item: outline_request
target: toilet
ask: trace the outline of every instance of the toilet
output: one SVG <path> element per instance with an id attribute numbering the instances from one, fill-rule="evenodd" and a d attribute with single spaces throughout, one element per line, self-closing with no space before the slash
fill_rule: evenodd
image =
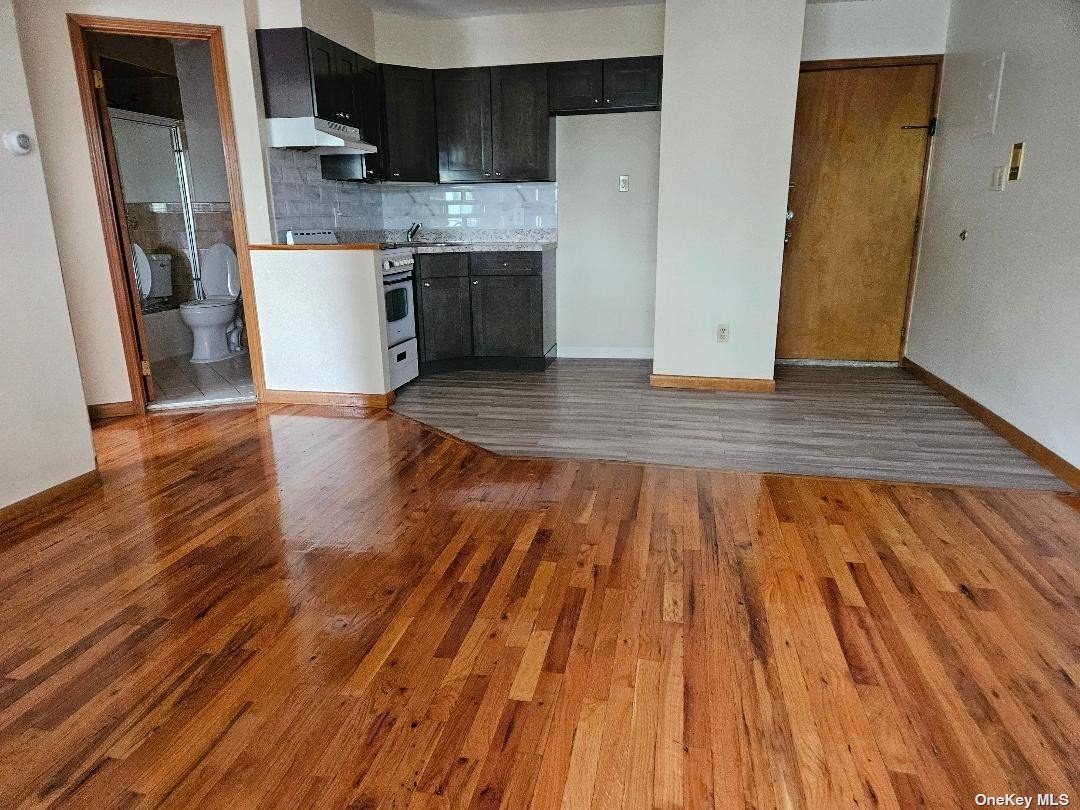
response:
<path id="1" fill-rule="evenodd" d="M 219 243 L 208 248 L 200 262 L 201 280 L 205 298 L 186 302 L 180 306 L 180 319 L 192 330 L 194 347 L 191 359 L 191 363 L 210 363 L 226 359 L 240 352 L 240 336 L 243 326 L 238 304 L 240 292 L 238 265 L 235 253 L 227 244 Z"/>

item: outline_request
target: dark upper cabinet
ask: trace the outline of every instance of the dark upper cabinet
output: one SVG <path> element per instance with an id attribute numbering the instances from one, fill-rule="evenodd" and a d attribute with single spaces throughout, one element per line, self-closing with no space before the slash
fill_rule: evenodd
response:
<path id="1" fill-rule="evenodd" d="M 491 72 L 489 68 L 468 68 L 436 71 L 434 83 L 435 89 L 439 174 L 439 179 L 444 182 L 463 182 L 493 180 L 491 137 Z"/>
<path id="2" fill-rule="evenodd" d="M 613 112 L 639 110 L 658 110 L 661 103 L 662 56 L 649 56 L 579 62 L 553 63 L 549 65 L 549 110 L 556 114 L 596 112 Z"/>
<path id="3" fill-rule="evenodd" d="M 470 280 L 473 354 L 477 357 L 542 357 L 544 353 L 543 294 L 541 277 L 527 275 L 474 277 Z"/>
<path id="4" fill-rule="evenodd" d="M 662 57 L 638 57 L 632 58 L 604 60 L 604 98 L 606 107 L 623 109 L 627 108 L 644 109 L 660 107 L 662 63 Z"/>
<path id="5" fill-rule="evenodd" d="M 438 181 L 439 171 L 436 140 L 434 91 L 432 71 L 419 68 L 383 65 L 381 69 L 383 94 L 384 136 L 382 143 L 382 179 L 394 181 L 433 182 Z"/>
<path id="6" fill-rule="evenodd" d="M 492 169 L 496 180 L 551 180 L 550 127 L 548 108 L 547 66 L 540 64 L 492 67 L 491 72 Z"/>
<path id="7" fill-rule="evenodd" d="M 363 73 L 374 69 L 374 63 L 326 38 L 306 28 L 258 29 L 257 39 L 266 113 L 269 117 L 295 118 L 312 116 L 359 128 L 363 127 L 361 104 Z"/>
<path id="8" fill-rule="evenodd" d="M 421 359 L 426 363 L 467 357 L 473 355 L 473 337 L 470 288 L 470 279 L 466 276 L 432 276 L 419 282 L 421 349 Z"/>
<path id="9" fill-rule="evenodd" d="M 549 90 L 549 109 L 553 112 L 588 111 L 602 107 L 604 102 L 603 89 L 604 65 L 602 60 L 553 63 L 548 66 Z"/>
<path id="10" fill-rule="evenodd" d="M 440 182 L 521 181 L 551 179 L 552 160 L 547 98 L 547 78 L 545 66 L 540 64 L 444 70 L 435 71 L 435 98 Z"/>

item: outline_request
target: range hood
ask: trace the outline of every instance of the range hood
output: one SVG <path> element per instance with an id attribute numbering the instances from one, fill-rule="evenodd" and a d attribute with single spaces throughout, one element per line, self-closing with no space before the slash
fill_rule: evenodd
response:
<path id="1" fill-rule="evenodd" d="M 363 141 L 358 128 L 315 117 L 297 117 L 293 118 L 267 118 L 268 146 L 303 149 L 322 155 L 365 154 L 375 153 L 377 149 L 374 145 Z"/>

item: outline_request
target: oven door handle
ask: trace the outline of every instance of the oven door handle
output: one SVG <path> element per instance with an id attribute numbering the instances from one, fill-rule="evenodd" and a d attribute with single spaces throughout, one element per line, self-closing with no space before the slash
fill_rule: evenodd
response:
<path id="1" fill-rule="evenodd" d="M 407 270 L 398 273 L 386 275 L 383 276 L 383 282 L 384 286 L 410 281 L 413 279 L 413 274 L 411 270 Z"/>

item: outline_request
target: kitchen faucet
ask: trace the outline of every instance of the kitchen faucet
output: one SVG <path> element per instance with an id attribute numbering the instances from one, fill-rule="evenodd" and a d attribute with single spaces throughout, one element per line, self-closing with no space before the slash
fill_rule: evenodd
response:
<path id="1" fill-rule="evenodd" d="M 422 223 L 418 222 L 414 222 L 408 230 L 407 235 L 407 241 L 411 242 L 415 241 L 418 234 L 422 227 Z"/>

